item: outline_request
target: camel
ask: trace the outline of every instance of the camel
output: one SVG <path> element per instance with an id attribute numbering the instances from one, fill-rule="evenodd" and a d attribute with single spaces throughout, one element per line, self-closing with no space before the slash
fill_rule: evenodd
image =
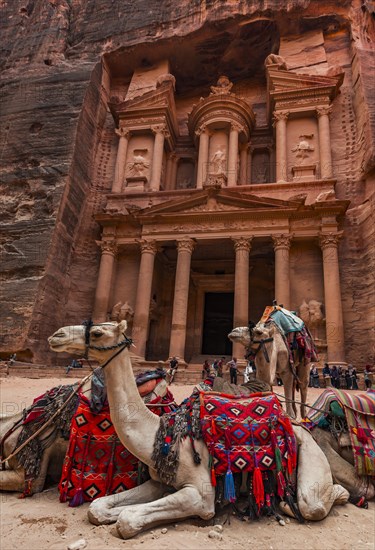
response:
<path id="1" fill-rule="evenodd" d="M 58 419 L 56 418 L 52 423 L 47 426 L 41 431 L 40 440 L 47 441 L 53 438 L 48 447 L 44 449 L 42 455 L 39 475 L 32 481 L 28 490 L 28 495 L 41 492 L 44 489 L 47 477 L 53 483 L 58 483 L 61 477 L 62 467 L 68 444 L 68 438 L 61 437 L 61 431 L 57 425 Z M 25 488 L 25 472 L 19 461 L 17 453 L 16 455 L 7 460 L 7 469 L 0 470 L 0 491 L 24 492 Z M 2 414 L 0 417 L 0 442 L 13 426 L 17 427 L 4 441 L 3 453 L 4 458 L 10 456 L 16 448 L 18 439 L 23 425 L 17 425 L 23 418 L 23 411 L 19 413 L 10 415 Z M 142 398 L 146 404 L 156 397 L 165 395 L 167 388 L 167 384 L 165 380 L 161 380 L 156 386 L 151 393 L 144 395 Z M 81 381 L 80 390 L 90 401 L 91 395 L 91 377 L 89 376 Z M 73 418 L 74 410 L 70 409 L 66 425 L 70 426 L 71 419 Z M 61 387 L 68 389 L 69 385 Z"/>
<path id="2" fill-rule="evenodd" d="M 256 373 L 258 378 L 272 385 L 276 375 L 281 378 L 284 386 L 286 403 L 286 408 L 287 414 L 296 419 L 295 392 L 296 387 L 300 390 L 301 400 L 301 417 L 304 418 L 308 387 L 310 369 L 309 364 L 305 365 L 303 361 L 298 364 L 296 370 L 299 382 L 297 383 L 289 361 L 289 352 L 280 331 L 275 323 L 271 321 L 266 323 L 258 323 L 252 330 L 248 327 L 240 327 L 234 328 L 228 336 L 231 341 L 243 344 L 246 349 L 255 353 L 255 357 Z"/>
<path id="3" fill-rule="evenodd" d="M 126 539 L 154 526 L 198 516 L 207 521 L 215 515 L 215 489 L 211 483 L 209 464 L 209 452 L 202 438 L 195 441 L 195 447 L 201 458 L 200 464 L 194 462 L 189 438 L 183 439 L 180 446 L 180 457 L 174 481 L 170 486 L 160 480 L 152 458 L 154 443 L 161 420 L 147 409 L 138 393 L 134 378 L 128 349 L 130 342 L 125 335 L 127 326 L 126 320 L 119 323 L 105 323 L 95 324 L 90 327 L 81 326 L 67 326 L 60 329 L 49 338 L 50 348 L 55 352 L 82 353 L 86 351 L 92 359 L 96 359 L 104 369 L 112 422 L 123 445 L 149 468 L 150 480 L 135 488 L 119 494 L 99 498 L 90 505 L 88 512 L 89 520 L 96 525 L 115 523 L 120 536 Z M 339 504 L 347 502 L 348 492 L 339 485 L 333 484 L 329 465 L 322 451 L 307 431 L 298 425 L 294 430 L 299 449 L 298 458 L 297 489 L 299 510 L 304 518 L 310 520 L 320 520 L 326 517 L 334 503 Z"/>

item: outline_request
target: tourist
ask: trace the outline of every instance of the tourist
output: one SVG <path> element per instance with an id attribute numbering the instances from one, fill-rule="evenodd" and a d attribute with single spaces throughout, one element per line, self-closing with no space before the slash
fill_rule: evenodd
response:
<path id="1" fill-rule="evenodd" d="M 225 357 L 221 357 L 221 358 L 222 359 L 218 360 L 217 367 L 217 376 L 219 377 L 223 377 L 223 369 L 225 361 Z"/>
<path id="2" fill-rule="evenodd" d="M 331 377 L 331 371 L 329 366 L 328 363 L 324 363 L 324 366 L 322 371 L 324 384 L 324 387 L 327 387 L 327 382 Z"/>
<path id="3" fill-rule="evenodd" d="M 237 384 L 237 377 L 238 371 L 237 358 L 233 356 L 232 360 L 227 363 L 227 367 L 229 367 L 230 373 L 230 383 Z"/>
<path id="4" fill-rule="evenodd" d="M 209 376 L 210 374 L 210 365 L 207 359 L 206 359 L 203 364 L 202 369 L 202 378 L 203 380 Z"/>
<path id="5" fill-rule="evenodd" d="M 370 377 L 370 372 L 366 370 L 366 368 L 365 367 L 364 374 L 364 381 L 366 390 L 371 389 L 372 385 L 372 381 Z"/>
<path id="6" fill-rule="evenodd" d="M 351 381 L 351 377 L 348 369 L 346 369 L 344 375 L 345 376 L 346 388 L 347 390 L 352 389 Z"/>
<path id="7" fill-rule="evenodd" d="M 310 373 L 310 377 L 312 380 L 312 387 L 317 388 L 321 387 L 320 386 L 319 381 L 319 375 L 318 368 L 313 363 Z"/>
<path id="8" fill-rule="evenodd" d="M 168 373 L 169 382 L 170 384 L 172 383 L 178 368 L 178 357 L 174 356 L 169 360 L 169 368 L 170 366 Z"/>
<path id="9" fill-rule="evenodd" d="M 333 365 L 333 366 L 331 370 L 331 382 L 333 387 L 335 388 L 339 388 L 339 373 L 338 369 L 336 365 Z"/>
<path id="10" fill-rule="evenodd" d="M 213 370 L 215 376 L 217 377 L 218 375 L 218 368 L 219 364 L 218 366 L 219 360 L 217 359 L 215 359 L 211 366 Z"/>
<path id="11" fill-rule="evenodd" d="M 354 368 L 352 364 L 349 364 L 348 367 L 349 374 L 351 379 L 351 389 L 358 390 L 358 386 L 357 379 L 358 379 L 355 367 Z"/>
<path id="12" fill-rule="evenodd" d="M 244 372 L 244 382 L 245 384 L 249 382 L 252 377 L 253 379 L 254 374 L 254 370 L 251 363 L 253 362 L 249 361 L 248 362 Z"/>

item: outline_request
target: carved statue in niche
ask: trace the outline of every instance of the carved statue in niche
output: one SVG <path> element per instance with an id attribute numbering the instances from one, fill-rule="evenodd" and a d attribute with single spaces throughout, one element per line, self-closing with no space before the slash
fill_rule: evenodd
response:
<path id="1" fill-rule="evenodd" d="M 210 173 L 215 174 L 221 174 L 225 173 L 226 169 L 226 154 L 221 145 L 211 158 L 210 163 L 210 167 L 212 167 L 212 169 L 210 169 Z"/>
<path id="2" fill-rule="evenodd" d="M 146 148 L 141 150 L 134 150 L 133 155 L 133 160 L 128 166 L 129 172 L 129 176 L 134 177 L 145 177 L 145 171 L 149 168 L 150 164 L 145 158 L 147 154 L 148 150 Z"/>
<path id="3" fill-rule="evenodd" d="M 114 305 L 110 314 L 110 320 L 118 322 L 125 320 L 129 323 L 132 321 L 134 315 L 134 311 L 127 300 L 124 304 L 121 301 Z"/>
<path id="4" fill-rule="evenodd" d="M 324 323 L 325 318 L 324 315 L 324 307 L 323 303 L 316 300 L 311 300 L 307 303 L 305 299 L 299 307 L 299 315 L 311 332 L 314 339 L 319 340 L 319 329 Z"/>
<path id="5" fill-rule="evenodd" d="M 221 75 L 223 76 L 220 76 L 217 82 L 216 86 L 212 86 L 210 87 L 211 91 L 211 95 L 217 95 L 228 94 L 230 93 L 233 86 L 233 84 L 229 79 L 227 76 Z"/>
<path id="6" fill-rule="evenodd" d="M 313 138 L 314 134 L 305 134 L 299 136 L 300 140 L 298 144 L 292 148 L 292 152 L 296 152 L 296 156 L 299 164 L 304 164 L 305 159 L 308 159 L 310 155 L 314 150 L 314 147 L 307 141 Z"/>

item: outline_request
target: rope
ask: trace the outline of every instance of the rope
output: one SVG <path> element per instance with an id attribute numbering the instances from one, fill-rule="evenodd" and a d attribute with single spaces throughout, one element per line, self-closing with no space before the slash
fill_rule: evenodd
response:
<path id="1" fill-rule="evenodd" d="M 40 434 L 61 412 L 78 392 L 85 382 L 90 379 L 93 373 L 91 373 L 84 378 L 83 378 L 74 391 L 70 395 L 67 399 L 55 413 L 34 433 L 26 440 L 6 458 L 0 460 L 0 464 L 3 464 L 18 454 L 23 448 Z"/>
<path id="2" fill-rule="evenodd" d="M 300 401 L 291 399 L 288 398 L 283 395 L 273 392 L 277 397 L 281 398 L 281 401 L 295 403 L 306 406 L 308 408 L 321 412 L 325 413 L 323 414 L 331 415 L 331 413 L 323 409 L 314 407 Z"/>

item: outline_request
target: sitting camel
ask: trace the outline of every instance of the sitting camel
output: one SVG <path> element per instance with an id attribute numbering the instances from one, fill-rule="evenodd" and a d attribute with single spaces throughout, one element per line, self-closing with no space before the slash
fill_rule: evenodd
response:
<path id="1" fill-rule="evenodd" d="M 155 439 L 162 420 L 148 410 L 138 393 L 133 374 L 128 348 L 130 343 L 125 334 L 127 323 L 123 321 L 119 323 L 107 323 L 95 324 L 90 327 L 80 326 L 69 326 L 61 328 L 49 338 L 50 347 L 55 352 L 81 353 L 86 352 L 104 368 L 111 417 L 117 433 L 124 446 L 148 467 L 151 479 L 139 486 L 122 493 L 97 499 L 90 506 L 88 513 L 90 521 L 97 525 L 117 522 L 117 530 L 122 537 L 127 539 L 153 526 L 197 516 L 208 520 L 215 515 L 215 489 L 212 485 L 209 466 L 209 452 L 202 438 L 195 440 L 195 447 L 201 458 L 200 464 L 194 462 L 189 438 L 182 439 L 180 446 L 180 456 L 175 478 L 171 486 L 161 482 L 152 459 Z M 299 510 L 304 518 L 310 520 L 320 520 L 327 516 L 333 504 L 345 503 L 349 495 L 341 486 L 333 484 L 329 465 L 324 455 L 307 430 L 295 425 L 294 430 L 299 449 L 298 457 L 297 489 Z"/>
<path id="2" fill-rule="evenodd" d="M 303 360 L 295 365 L 296 377 L 290 365 L 289 351 L 282 335 L 279 329 L 275 323 L 271 321 L 266 323 L 258 323 L 254 328 L 244 327 L 235 327 L 227 337 L 233 342 L 238 342 L 244 345 L 247 350 L 255 354 L 256 376 L 260 379 L 272 385 L 276 375 L 282 380 L 284 387 L 287 413 L 291 418 L 296 418 L 295 394 L 295 390 L 299 388 L 301 395 L 301 417 L 305 417 L 305 406 L 307 399 L 307 395 L 310 369 L 309 364 L 305 364 Z"/>
<path id="3" fill-rule="evenodd" d="M 65 402 L 67 406 L 67 396 L 72 395 L 70 406 L 66 408 L 66 417 L 62 420 L 62 411 L 49 424 L 42 428 L 38 438 L 39 443 L 32 445 L 32 455 L 27 459 L 35 464 L 40 459 L 39 472 L 31 482 L 27 490 L 27 496 L 43 491 L 47 477 L 53 483 L 58 483 L 61 477 L 62 467 L 68 444 L 68 439 L 70 426 L 78 400 L 77 390 L 81 391 L 90 401 L 91 397 L 91 374 L 79 384 L 60 386 L 60 394 L 65 396 Z M 6 462 L 7 468 L 0 471 L 0 491 L 24 492 L 26 487 L 25 480 L 25 469 L 20 463 L 20 455 L 13 453 L 15 449 L 20 447 L 19 438 L 22 429 L 23 411 L 13 415 L 2 414 L 0 418 L 0 430 L 1 456 L 5 459 L 10 456 Z M 163 397 L 167 390 L 167 384 L 165 380 L 161 380 L 153 389 L 151 393 L 142 394 L 144 402 L 148 403 L 157 396 Z M 39 458 L 38 453 L 42 454 Z"/>

